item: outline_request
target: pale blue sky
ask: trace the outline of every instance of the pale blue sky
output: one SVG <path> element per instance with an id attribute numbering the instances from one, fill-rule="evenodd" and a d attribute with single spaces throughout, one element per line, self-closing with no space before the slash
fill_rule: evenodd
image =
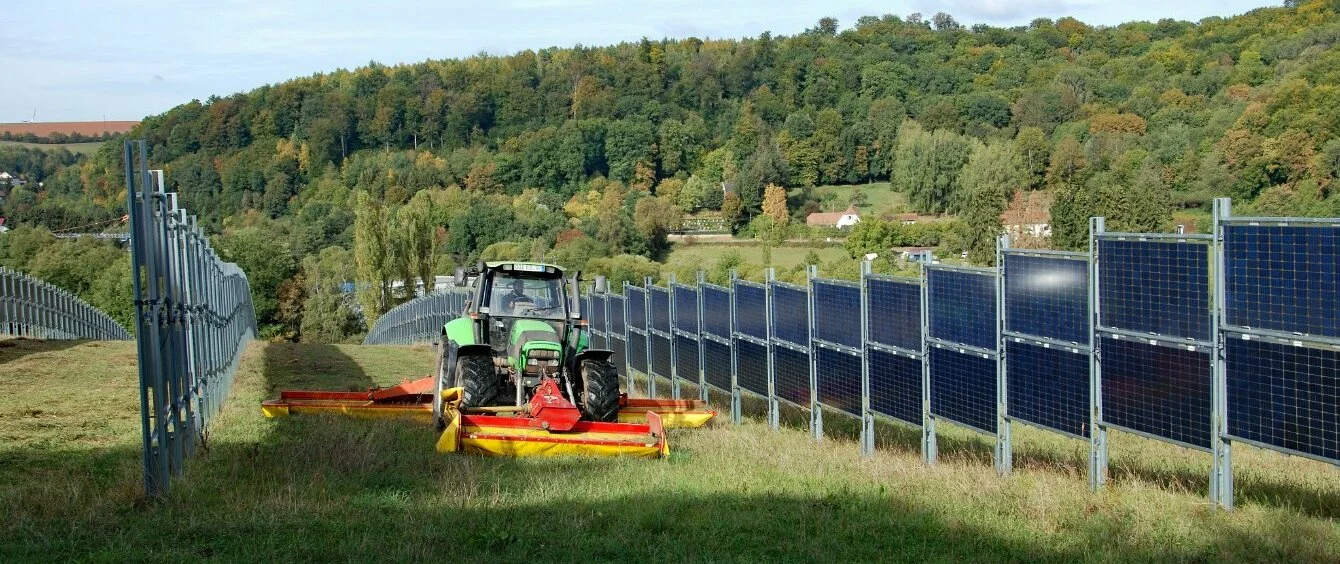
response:
<path id="1" fill-rule="evenodd" d="M 647 37 L 745 37 L 769 30 L 778 36 L 799 33 L 826 15 L 836 17 L 844 30 L 862 15 L 948 12 L 963 24 L 1021 25 L 1037 17 L 1074 16 L 1088 23 L 1111 25 L 1130 20 L 1154 21 L 1167 17 L 1195 21 L 1208 16 L 1230 16 L 1280 2 L 1265 0 L 1121 0 L 854 0 L 843 2 L 780 0 L 660 0 L 636 3 L 605 0 L 506 0 L 421 2 L 397 0 L 365 5 L 347 4 L 334 0 L 293 2 L 257 0 L 75 2 L 59 0 L 5 0 L 0 19 L 0 123 L 31 119 L 35 109 L 38 121 L 141 119 L 195 98 L 224 95 L 299 76 L 362 65 L 372 60 L 388 64 L 467 56 L 483 51 L 496 54 L 550 46 L 601 45 Z"/>

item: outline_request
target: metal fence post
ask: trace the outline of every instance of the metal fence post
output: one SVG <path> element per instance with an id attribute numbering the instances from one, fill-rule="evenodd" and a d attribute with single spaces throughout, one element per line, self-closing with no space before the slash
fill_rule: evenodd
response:
<path id="1" fill-rule="evenodd" d="M 773 293 L 772 283 L 775 279 L 775 267 L 766 267 L 765 272 L 765 297 L 764 301 L 766 334 L 767 336 L 765 349 L 767 362 L 768 421 L 770 429 L 774 431 L 780 430 L 780 404 L 776 389 L 776 365 L 774 352 L 776 333 L 774 326 L 775 316 L 773 309 Z"/>
<path id="2" fill-rule="evenodd" d="M 1103 424 L 1101 362 L 1100 339 L 1097 334 L 1101 312 L 1099 277 L 1101 257 L 1099 251 L 1098 238 L 1105 230 L 1105 219 L 1101 217 L 1090 218 L 1089 231 L 1089 251 L 1090 255 L 1089 278 L 1089 297 L 1088 328 L 1089 344 L 1090 388 L 1089 423 L 1090 447 L 1088 476 L 1091 490 L 1098 491 L 1106 485 L 1108 465 L 1107 427 Z"/>
<path id="3" fill-rule="evenodd" d="M 824 436 L 823 429 L 823 412 L 819 402 L 818 393 L 817 370 L 817 356 L 813 336 L 815 326 L 814 307 L 814 281 L 818 274 L 817 265 L 807 265 L 806 299 L 807 319 L 807 340 L 810 395 L 810 422 L 812 438 L 816 441 L 822 441 Z"/>
<path id="4" fill-rule="evenodd" d="M 875 420 L 871 405 L 871 391 L 869 349 L 869 310 L 868 306 L 869 298 L 868 280 L 872 270 L 872 262 L 867 260 L 860 263 L 860 314 L 861 368 L 861 409 L 860 452 L 863 457 L 873 457 L 875 449 Z"/>
<path id="5" fill-rule="evenodd" d="M 733 282 L 738 278 L 738 271 L 732 268 L 729 272 L 729 277 L 732 290 L 730 295 L 731 349 L 731 406 L 730 404 L 732 422 L 736 425 L 742 424 L 742 392 L 738 381 L 739 355 L 737 340 L 735 336 L 736 316 L 738 301 Z"/>
<path id="6" fill-rule="evenodd" d="M 1214 198 L 1213 203 L 1213 240 L 1211 276 L 1213 291 L 1213 303 L 1211 326 L 1211 341 L 1213 348 L 1211 355 L 1212 401 L 1213 408 L 1211 441 L 1214 463 L 1210 483 L 1210 498 L 1219 508 L 1232 511 L 1233 507 L 1233 479 L 1231 461 L 1231 441 L 1227 438 L 1228 432 L 1227 376 L 1226 345 L 1221 327 L 1225 321 L 1226 279 L 1224 268 L 1224 237 L 1222 221 L 1231 216 L 1231 201 L 1227 198 Z"/>
<path id="7" fill-rule="evenodd" d="M 924 266 L 920 272 L 921 282 L 920 286 L 921 296 L 921 326 L 922 398 L 922 447 L 923 463 L 930 465 L 936 464 L 938 457 L 938 448 L 935 429 L 935 420 L 931 413 L 931 377 L 929 347 L 929 295 L 927 270 Z"/>
<path id="8" fill-rule="evenodd" d="M 1008 379 L 1005 352 L 1005 297 L 1004 266 L 1004 251 L 1009 245 L 1008 235 L 1000 235 L 996 241 L 996 325 L 997 407 L 997 432 L 995 450 L 995 466 L 999 475 L 1009 475 L 1012 470 L 1012 424 L 1008 412 Z"/>
<path id="9" fill-rule="evenodd" d="M 703 286 L 706 280 L 704 271 L 700 270 L 696 272 L 696 287 L 695 285 L 697 310 L 696 312 L 698 337 L 697 341 L 698 351 L 698 375 L 699 399 L 704 402 L 709 401 L 709 392 L 705 377 L 706 369 L 704 338 L 704 318 L 703 295 Z"/>

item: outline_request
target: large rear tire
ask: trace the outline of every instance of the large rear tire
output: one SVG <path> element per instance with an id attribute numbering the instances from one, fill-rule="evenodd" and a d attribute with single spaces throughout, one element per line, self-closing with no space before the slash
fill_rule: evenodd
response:
<path id="1" fill-rule="evenodd" d="M 581 363 L 582 391 L 582 403 L 581 408 L 584 418 L 590 421 L 605 422 L 616 422 L 618 418 L 620 392 L 619 387 L 619 376 L 613 362 L 586 360 Z"/>
<path id="2" fill-rule="evenodd" d="M 501 381 L 494 369 L 492 357 L 484 355 L 466 355 L 457 357 L 456 376 L 457 386 L 463 388 L 461 408 L 487 407 L 495 405 L 501 391 Z"/>

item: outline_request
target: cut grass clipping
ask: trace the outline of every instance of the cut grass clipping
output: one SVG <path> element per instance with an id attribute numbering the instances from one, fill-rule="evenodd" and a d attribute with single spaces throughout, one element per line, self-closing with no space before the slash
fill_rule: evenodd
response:
<path id="1" fill-rule="evenodd" d="M 361 389 L 428 373 L 434 356 L 430 348 L 251 344 L 232 395 L 209 435 L 208 444 L 161 503 L 141 500 L 140 439 L 134 343 L 0 341 L 0 562 L 74 560 L 386 560 L 733 561 L 1007 561 L 1144 560 L 1337 561 L 1340 557 L 1340 469 L 1245 447 L 1234 450 L 1239 509 L 1231 513 L 1213 510 L 1205 496 L 1209 456 L 1127 435 L 1112 436 L 1112 486 L 1100 494 L 1089 493 L 1085 476 L 1087 444 L 1022 427 L 1016 435 L 1016 473 L 1000 479 L 991 466 L 989 444 L 971 433 L 950 428 L 941 434 L 942 463 L 931 468 L 920 463 L 917 431 L 881 425 L 877 456 L 864 461 L 840 415 L 825 418 L 831 436 L 816 444 L 788 413 L 788 425 L 775 434 L 756 418 L 737 428 L 722 420 L 711 428 L 672 432 L 670 459 L 488 459 L 434 454 L 434 430 L 425 424 L 312 416 L 264 420 L 257 403 L 285 388 Z"/>

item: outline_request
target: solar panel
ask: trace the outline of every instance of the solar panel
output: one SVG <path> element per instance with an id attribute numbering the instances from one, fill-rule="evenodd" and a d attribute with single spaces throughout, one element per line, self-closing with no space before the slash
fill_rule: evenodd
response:
<path id="1" fill-rule="evenodd" d="M 809 347 L 809 299 L 807 291 L 800 289 L 773 283 L 772 288 L 772 307 L 774 335 L 777 339 L 804 347 Z"/>
<path id="2" fill-rule="evenodd" d="M 1006 329 L 1015 332 L 1068 342 L 1087 344 L 1089 340 L 1088 319 L 1089 304 L 1088 269 L 1087 260 L 1006 253 L 1003 262 L 1005 291 Z"/>
<path id="3" fill-rule="evenodd" d="M 815 325 L 813 338 L 857 349 L 862 346 L 860 321 L 861 293 L 859 287 L 850 285 L 816 280 L 813 286 L 814 315 Z"/>
<path id="4" fill-rule="evenodd" d="M 593 332 L 602 332 L 606 331 L 606 305 L 607 301 L 604 295 L 594 295 L 591 302 L 590 327 Z"/>
<path id="5" fill-rule="evenodd" d="M 674 320 L 676 329 L 692 333 L 698 333 L 698 294 L 693 288 L 675 285 L 673 289 L 674 309 Z"/>
<path id="6" fill-rule="evenodd" d="M 1228 431 L 1231 436 L 1306 454 L 1340 463 L 1340 351 L 1304 346 L 1263 341 L 1259 339 L 1245 340 L 1238 334 L 1226 339 Z"/>
<path id="7" fill-rule="evenodd" d="M 710 340 L 703 340 L 702 344 L 704 359 L 704 375 L 708 384 L 725 393 L 730 393 L 732 388 L 731 379 L 732 379 L 731 350 L 730 345 Z"/>
<path id="8" fill-rule="evenodd" d="M 735 320 L 736 330 L 742 334 L 760 339 L 768 339 L 766 315 L 767 301 L 767 293 L 766 288 L 736 281 L 734 288 L 735 296 Z"/>
<path id="9" fill-rule="evenodd" d="M 995 359 L 975 353 L 966 353 L 953 349 L 933 347 L 929 352 L 931 391 L 931 414 L 988 433 L 996 433 L 996 390 L 997 368 Z"/>
<path id="10" fill-rule="evenodd" d="M 699 382 L 699 349 L 698 340 L 684 335 L 676 335 L 674 339 L 676 371 L 679 378 L 695 383 Z"/>
<path id="11" fill-rule="evenodd" d="M 621 377 L 627 377 L 627 350 L 626 341 L 620 336 L 617 338 L 610 338 L 608 341 L 608 347 L 613 353 L 611 357 Z"/>
<path id="12" fill-rule="evenodd" d="M 1105 423 L 1204 449 L 1210 447 L 1211 383 L 1210 354 L 1205 350 L 1188 351 L 1185 347 L 1167 346 L 1142 340 L 1104 336 L 1101 341 L 1102 367 L 1103 419 Z"/>
<path id="13" fill-rule="evenodd" d="M 627 346 L 629 358 L 629 366 L 636 371 L 645 374 L 648 372 L 648 361 L 647 357 L 648 347 L 647 339 L 645 335 L 635 334 L 630 334 L 627 342 Z"/>
<path id="14" fill-rule="evenodd" d="M 763 397 L 768 397 L 767 350 L 766 345 L 736 339 L 735 343 L 738 364 L 736 378 L 741 389 Z"/>
<path id="15" fill-rule="evenodd" d="M 922 347 L 921 320 L 921 290 L 919 282 L 902 281 L 868 278 L 868 338 L 873 342 L 912 351 L 920 351 Z"/>
<path id="16" fill-rule="evenodd" d="M 1158 335 L 1207 341 L 1210 336 L 1210 263 L 1209 246 L 1199 242 L 1145 241 L 1099 239 L 1098 244 L 1100 262 L 1099 283 L 1101 326 Z"/>
<path id="17" fill-rule="evenodd" d="M 942 340 L 993 350 L 997 349 L 996 302 L 996 278 L 990 275 L 950 270 L 929 269 L 927 273 L 929 305 L 929 326 L 930 336 Z"/>
<path id="18" fill-rule="evenodd" d="M 814 350 L 819 402 L 828 407 L 858 417 L 862 410 L 861 385 L 861 356 L 817 346 Z"/>
<path id="19" fill-rule="evenodd" d="M 650 298 L 651 318 L 651 328 L 657 331 L 667 333 L 671 330 L 670 323 L 670 293 L 668 289 L 659 287 L 652 287 L 649 291 Z"/>
<path id="20" fill-rule="evenodd" d="M 1036 344 L 1006 340 L 1006 364 L 1008 372 L 1008 412 L 1012 418 L 1076 436 L 1089 437 L 1090 366 L 1087 352 L 1058 347 L 1047 347 Z"/>
<path id="21" fill-rule="evenodd" d="M 922 364 L 921 359 L 872 348 L 866 350 L 869 360 L 871 408 L 874 412 L 918 426 L 922 425 Z"/>
<path id="22" fill-rule="evenodd" d="M 591 349 L 608 349 L 608 339 L 602 334 L 592 332 L 589 336 L 589 341 Z"/>
<path id="23" fill-rule="evenodd" d="M 810 405 L 810 386 L 809 353 L 779 345 L 774 345 L 773 350 L 776 375 L 775 385 L 778 398 L 807 409 Z"/>
<path id="24" fill-rule="evenodd" d="M 670 338 L 659 334 L 653 334 L 649 336 L 649 345 L 651 348 L 651 373 L 656 376 L 667 378 L 671 377 L 672 357 L 671 349 L 673 345 Z"/>
<path id="25" fill-rule="evenodd" d="M 625 298 L 617 296 L 610 296 L 608 299 L 608 308 L 610 323 L 609 332 L 621 336 L 627 335 L 627 327 L 625 321 L 625 307 L 626 303 Z"/>
<path id="26" fill-rule="evenodd" d="M 626 287 L 627 293 L 626 299 L 628 304 L 628 317 L 627 322 L 631 328 L 643 330 L 647 328 L 646 316 L 647 312 L 646 293 L 644 289 L 630 286 Z"/>
<path id="27" fill-rule="evenodd" d="M 1306 225 L 1298 226 L 1229 224 L 1224 226 L 1225 322 L 1230 325 L 1319 336 L 1340 337 L 1340 225 Z"/>
<path id="28" fill-rule="evenodd" d="M 708 285 L 704 285 L 702 289 L 703 311 L 703 332 L 727 339 L 731 337 L 732 330 L 730 316 L 730 306 L 731 294 L 729 290 Z"/>

